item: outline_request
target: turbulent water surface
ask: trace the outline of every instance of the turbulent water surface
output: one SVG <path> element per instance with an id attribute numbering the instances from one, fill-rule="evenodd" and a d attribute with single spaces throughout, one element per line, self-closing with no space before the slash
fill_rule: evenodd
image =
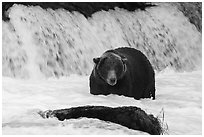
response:
<path id="1" fill-rule="evenodd" d="M 77 120 L 69 120 L 61 122 L 54 118 L 46 119 L 42 119 L 37 113 L 39 110 L 60 109 L 78 106 L 93 105 L 116 107 L 121 106 L 135 106 L 140 107 L 148 113 L 159 117 L 163 124 L 163 126 L 166 130 L 165 134 L 202 134 L 202 92 L 201 88 L 202 82 L 201 71 L 190 72 L 186 73 L 176 73 L 169 70 L 164 71 L 166 72 L 162 72 L 156 76 L 156 100 L 147 99 L 137 100 L 123 96 L 111 95 L 106 96 L 102 95 L 94 96 L 89 93 L 88 77 L 73 75 L 67 78 L 43 80 L 17 80 L 9 78 L 3 78 L 3 114 L 2 123 L 3 128 L 2 130 L 3 134 L 141 134 L 141 133 L 116 124 L 104 122 L 96 119 L 90 119 L 84 118 Z M 163 117 L 163 111 L 164 113 L 164 120 Z"/>
<path id="2" fill-rule="evenodd" d="M 42 119 L 37 113 L 38 110 L 58 109 L 84 105 L 125 106 L 131 105 L 140 107 L 148 113 L 153 114 L 163 120 L 161 112 L 164 112 L 164 116 L 163 127 L 167 129 L 165 134 L 201 134 L 202 120 L 202 73 L 201 69 L 202 43 L 201 33 L 196 28 L 183 14 L 176 6 L 168 3 L 164 3 L 154 7 L 148 8 L 144 11 L 136 10 L 132 12 L 117 8 L 113 10 L 96 12 L 91 17 L 86 18 L 81 14 L 77 12 L 70 12 L 63 9 L 54 10 L 50 9 L 45 10 L 37 6 L 31 6 L 15 5 L 9 9 L 8 14 L 10 21 L 2 21 L 2 60 L 3 90 L 3 119 L 2 117 L 3 134 L 146 134 L 139 131 L 135 131 L 119 125 L 105 122 L 95 119 L 82 118 L 77 120 L 69 120 L 61 122 L 55 119 Z M 136 100 L 122 96 L 113 95 L 103 96 L 94 96 L 89 93 L 88 77 L 93 67 L 93 63 L 92 58 L 100 55 L 108 49 L 112 49 L 117 47 L 132 47 L 141 50 L 148 58 L 152 64 L 156 72 L 156 100 L 153 101 L 149 99 Z"/>
<path id="3" fill-rule="evenodd" d="M 159 71 L 169 66 L 178 71 L 191 71 L 198 68 L 201 64 L 201 34 L 194 25 L 190 23 L 186 17 L 177 8 L 167 4 L 165 4 L 152 8 L 148 8 L 144 11 L 137 10 L 132 12 L 117 8 L 115 10 L 103 11 L 97 12 L 87 19 L 81 14 L 77 12 L 69 12 L 63 9 L 53 10 L 51 9 L 45 10 L 39 7 L 28 7 L 20 5 L 15 5 L 7 12 L 10 18 L 10 22 L 3 22 L 3 54 L 2 58 L 3 62 L 3 76 L 6 76 L 22 78 L 38 78 L 56 76 L 64 76 L 75 73 L 76 74 L 89 75 L 93 66 L 92 58 L 101 55 L 105 50 L 120 47 L 133 47 L 142 51 L 148 57 L 155 69 Z"/>

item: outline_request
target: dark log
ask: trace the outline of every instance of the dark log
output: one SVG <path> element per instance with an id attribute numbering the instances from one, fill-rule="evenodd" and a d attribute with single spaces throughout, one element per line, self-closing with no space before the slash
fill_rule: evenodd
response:
<path id="1" fill-rule="evenodd" d="M 151 114 L 149 115 L 144 111 L 140 108 L 132 106 L 126 106 L 113 108 L 109 107 L 101 106 L 82 106 L 80 107 L 75 107 L 66 109 L 52 110 L 48 110 L 43 112 L 39 112 L 40 115 L 44 118 L 56 117 L 59 119 L 58 120 L 62 121 L 66 119 L 76 119 L 82 117 L 92 118 L 96 118 L 105 121 L 107 121 L 119 124 L 123 126 L 125 126 L 131 129 L 138 130 L 154 135 L 159 135 L 163 132 L 159 119 L 155 117 Z"/>

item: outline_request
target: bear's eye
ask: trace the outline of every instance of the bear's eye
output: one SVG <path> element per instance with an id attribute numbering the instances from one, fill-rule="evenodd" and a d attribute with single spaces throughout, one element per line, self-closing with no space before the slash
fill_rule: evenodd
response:
<path id="1" fill-rule="evenodd" d="M 109 69 L 109 66 L 106 60 L 106 58 L 105 58 L 101 60 L 98 65 L 98 68 L 101 72 L 103 70 L 104 71 Z"/>
<path id="2" fill-rule="evenodd" d="M 119 77 L 121 73 L 122 75 L 123 68 L 122 64 L 117 64 L 115 67 L 116 73 Z"/>

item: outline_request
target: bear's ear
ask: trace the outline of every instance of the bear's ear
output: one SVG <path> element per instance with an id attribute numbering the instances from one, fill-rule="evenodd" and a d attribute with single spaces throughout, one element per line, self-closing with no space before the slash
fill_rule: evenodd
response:
<path id="1" fill-rule="evenodd" d="M 122 57 L 122 59 L 121 59 L 123 63 L 123 75 L 127 70 L 127 66 L 126 66 L 128 59 L 126 57 Z"/>
<path id="2" fill-rule="evenodd" d="M 96 58 L 93 58 L 93 62 L 96 64 L 98 64 L 99 60 L 100 62 L 100 57 Z"/>
<path id="3" fill-rule="evenodd" d="M 128 59 L 126 57 L 122 57 L 122 60 L 124 63 L 127 62 Z"/>

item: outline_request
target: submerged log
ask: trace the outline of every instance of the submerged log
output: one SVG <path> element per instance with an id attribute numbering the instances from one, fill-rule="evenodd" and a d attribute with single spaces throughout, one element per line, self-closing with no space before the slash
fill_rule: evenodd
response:
<path id="1" fill-rule="evenodd" d="M 132 106 L 127 106 L 112 108 L 113 107 L 97 106 L 83 106 L 79 107 L 75 107 L 66 109 L 52 110 L 48 110 L 43 112 L 39 112 L 40 115 L 44 118 L 56 117 L 58 120 L 62 121 L 66 119 L 76 119 L 82 117 L 92 118 L 96 118 L 105 121 L 107 121 L 119 124 L 123 126 L 125 126 L 131 129 L 138 130 L 149 133 L 149 134 L 156 135 L 162 134 L 162 128 L 159 119 L 155 117 L 151 114 L 148 115 L 147 113 L 140 108 Z"/>

